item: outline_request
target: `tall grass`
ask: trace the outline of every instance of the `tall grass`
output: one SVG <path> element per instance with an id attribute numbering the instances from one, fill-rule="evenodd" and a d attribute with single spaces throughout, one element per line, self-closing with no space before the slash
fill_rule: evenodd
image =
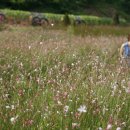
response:
<path id="1" fill-rule="evenodd" d="M 96 26 L 98 25 L 93 26 L 95 25 L 91 26 L 90 24 L 88 27 L 88 25 L 86 26 L 76 26 L 72 29 L 75 31 L 73 31 L 75 35 L 82 35 L 80 36 L 93 35 L 97 36 L 104 35 L 109 35 L 118 36 L 123 36 L 121 35 L 126 36 L 130 33 L 130 29 L 129 26 L 115 26 L 101 25 Z"/>
<path id="2" fill-rule="evenodd" d="M 75 36 L 71 33 L 71 37 L 68 31 L 44 29 L 38 27 L 36 28 L 13 27 L 9 30 L 0 32 L 0 87 L 1 85 L 0 94 L 0 129 L 4 130 L 9 129 L 14 130 L 21 129 L 58 130 L 63 129 L 69 130 L 73 129 L 78 130 L 89 130 L 108 129 L 115 129 L 120 128 L 126 130 L 130 129 L 130 121 L 129 119 L 130 113 L 129 109 L 130 105 L 130 101 L 129 84 L 127 84 L 129 80 L 129 71 L 122 70 L 119 62 L 118 49 L 125 38 L 124 36 L 113 36 L 109 35 L 105 36 L 101 35 L 100 36 L 88 35 L 85 37 Z"/>

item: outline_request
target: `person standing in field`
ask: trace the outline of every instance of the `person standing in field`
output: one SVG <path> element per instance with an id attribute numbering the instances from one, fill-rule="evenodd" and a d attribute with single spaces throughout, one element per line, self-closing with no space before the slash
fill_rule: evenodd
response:
<path id="1" fill-rule="evenodd" d="M 123 67 L 124 66 L 125 67 L 129 67 L 130 69 L 130 33 L 127 38 L 127 42 L 123 43 L 121 46 L 120 51 L 120 55 Z"/>

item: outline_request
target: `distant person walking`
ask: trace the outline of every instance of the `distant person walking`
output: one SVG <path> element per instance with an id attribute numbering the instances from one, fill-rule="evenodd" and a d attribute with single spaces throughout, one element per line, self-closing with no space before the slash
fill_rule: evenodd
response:
<path id="1" fill-rule="evenodd" d="M 121 60 L 123 67 L 127 67 L 130 68 L 130 33 L 127 38 L 127 42 L 123 43 L 121 46 L 120 50 L 120 54 Z"/>

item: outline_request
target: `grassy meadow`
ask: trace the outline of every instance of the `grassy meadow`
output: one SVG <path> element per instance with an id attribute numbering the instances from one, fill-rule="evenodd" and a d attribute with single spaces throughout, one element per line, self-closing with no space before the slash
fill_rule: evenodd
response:
<path id="1" fill-rule="evenodd" d="M 61 29 L 57 27 L 50 27 L 44 28 L 40 27 L 22 26 L 8 25 L 5 30 L 0 31 L 0 130 L 130 130 L 130 77 L 129 70 L 121 67 L 119 55 L 119 49 L 122 43 L 126 41 L 126 37 L 130 30 L 129 27 L 99 26 L 90 26 L 82 27 L 82 26 L 74 28 L 71 26 Z"/>

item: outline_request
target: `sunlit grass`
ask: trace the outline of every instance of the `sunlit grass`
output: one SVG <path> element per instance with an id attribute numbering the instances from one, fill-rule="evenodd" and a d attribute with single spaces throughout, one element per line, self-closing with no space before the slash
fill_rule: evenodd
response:
<path id="1" fill-rule="evenodd" d="M 126 130 L 130 129 L 130 122 L 129 118 L 130 114 L 129 107 L 130 109 L 130 93 L 128 87 L 129 76 L 129 71 L 124 71 L 120 66 L 118 50 L 121 44 L 125 41 L 125 37 L 122 35 L 87 35 L 83 37 L 73 35 L 71 28 L 65 30 L 45 29 L 38 27 L 35 28 L 31 27 L 11 27 L 7 30 L 0 32 L 0 87 L 0 129 L 17 129 L 25 129 L 58 130 L 62 129 L 69 130 L 73 129 L 78 130 L 85 130 L 112 129 L 120 128 Z"/>

